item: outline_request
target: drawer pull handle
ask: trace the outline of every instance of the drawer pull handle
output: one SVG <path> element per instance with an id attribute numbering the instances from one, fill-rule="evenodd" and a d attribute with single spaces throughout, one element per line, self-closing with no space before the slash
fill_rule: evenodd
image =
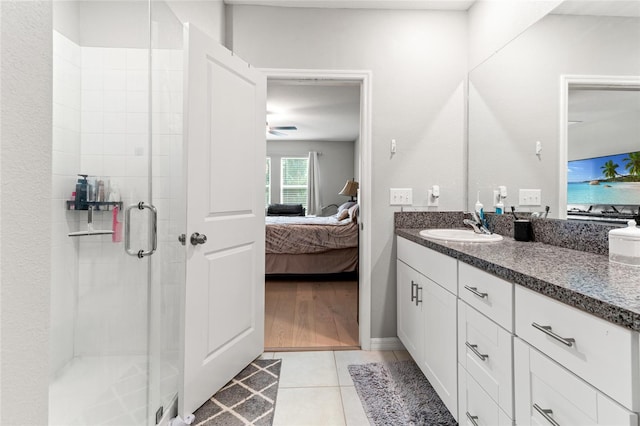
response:
<path id="1" fill-rule="evenodd" d="M 475 426 L 479 426 L 477 422 L 478 416 L 473 416 L 468 412 L 466 412 L 466 415 L 470 422 Z"/>
<path id="2" fill-rule="evenodd" d="M 481 354 L 477 349 L 477 345 L 473 344 L 468 343 L 470 342 L 465 342 L 465 345 L 479 358 L 483 361 L 484 361 L 490 356 L 487 354 Z"/>
<path id="3" fill-rule="evenodd" d="M 535 403 L 534 402 L 533 407 L 533 408 L 548 421 L 551 425 L 556 426 L 560 426 L 560 424 L 555 421 L 551 416 L 554 412 L 550 409 L 544 409 L 539 406 Z"/>
<path id="4" fill-rule="evenodd" d="M 565 338 L 553 332 L 551 326 L 542 326 L 534 322 L 530 325 L 539 330 L 558 341 L 569 347 L 570 347 L 575 343 L 575 339 L 571 338 Z"/>
<path id="5" fill-rule="evenodd" d="M 416 302 L 416 306 L 418 306 L 418 304 L 423 302 L 423 301 L 418 294 L 419 291 L 422 292 L 423 287 L 418 286 L 418 284 L 416 284 L 416 298 L 415 296 Z"/>
<path id="6" fill-rule="evenodd" d="M 419 285 L 412 280 L 411 281 L 411 302 L 412 302 L 417 299 L 417 291 L 416 291 L 414 296 L 414 287 L 417 288 L 418 286 Z"/>
<path id="7" fill-rule="evenodd" d="M 467 285 L 465 285 L 464 288 L 480 298 L 484 298 L 488 296 L 488 293 L 483 293 L 478 291 L 477 287 L 471 287 Z"/>

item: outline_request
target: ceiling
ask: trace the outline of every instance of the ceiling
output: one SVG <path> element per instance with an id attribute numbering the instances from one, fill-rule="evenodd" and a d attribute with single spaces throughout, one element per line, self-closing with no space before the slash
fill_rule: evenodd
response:
<path id="1" fill-rule="evenodd" d="M 289 140 L 338 141 L 355 141 L 359 135 L 360 113 L 360 86 L 356 83 L 349 83 L 302 81 L 278 81 L 269 80 L 267 87 L 267 123 L 269 127 L 286 126 L 296 126 L 298 130 L 280 130 L 287 135 L 278 136 L 267 133 L 267 140 Z"/>
<path id="2" fill-rule="evenodd" d="M 267 6 L 286 7 L 336 8 L 355 9 L 401 9 L 424 10 L 467 10 L 476 0 L 224 0 L 225 4 L 236 5 L 234 4 Z"/>
<path id="3" fill-rule="evenodd" d="M 636 0 L 592 0 L 588 1 L 582 0 L 566 0 L 553 10 L 552 14 L 586 15 L 595 16 L 607 16 L 630 17 L 640 17 L 640 1 Z"/>

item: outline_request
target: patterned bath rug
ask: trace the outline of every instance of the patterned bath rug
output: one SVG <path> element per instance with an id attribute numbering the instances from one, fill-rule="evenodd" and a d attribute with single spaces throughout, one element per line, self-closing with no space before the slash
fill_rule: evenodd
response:
<path id="1" fill-rule="evenodd" d="M 415 362 L 410 360 L 406 361 L 383 363 L 372 363 L 360 365 L 349 365 L 348 370 L 355 384 L 355 388 L 362 402 L 366 414 L 371 424 L 376 426 L 429 425 L 456 425 L 457 423 Z"/>
<path id="2" fill-rule="evenodd" d="M 272 426 L 281 367 L 281 359 L 257 359 L 250 364 L 197 410 L 194 414 L 195 420 L 192 425 L 197 426 L 243 426 L 247 425 L 264 426 Z"/>

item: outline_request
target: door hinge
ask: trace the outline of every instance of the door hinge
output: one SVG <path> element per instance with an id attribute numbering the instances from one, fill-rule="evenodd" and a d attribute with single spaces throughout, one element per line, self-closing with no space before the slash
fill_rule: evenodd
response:
<path id="1" fill-rule="evenodd" d="M 156 412 L 155 418 L 156 422 L 156 425 L 159 424 L 162 419 L 163 415 L 163 406 L 160 406 Z"/>

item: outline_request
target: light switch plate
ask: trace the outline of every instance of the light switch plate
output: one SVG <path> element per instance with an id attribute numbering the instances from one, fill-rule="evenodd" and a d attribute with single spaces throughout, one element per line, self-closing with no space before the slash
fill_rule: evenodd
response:
<path id="1" fill-rule="evenodd" d="M 541 206 L 541 189 L 519 189 L 519 206 Z"/>
<path id="2" fill-rule="evenodd" d="M 412 188 L 390 188 L 390 205 L 412 205 Z"/>

